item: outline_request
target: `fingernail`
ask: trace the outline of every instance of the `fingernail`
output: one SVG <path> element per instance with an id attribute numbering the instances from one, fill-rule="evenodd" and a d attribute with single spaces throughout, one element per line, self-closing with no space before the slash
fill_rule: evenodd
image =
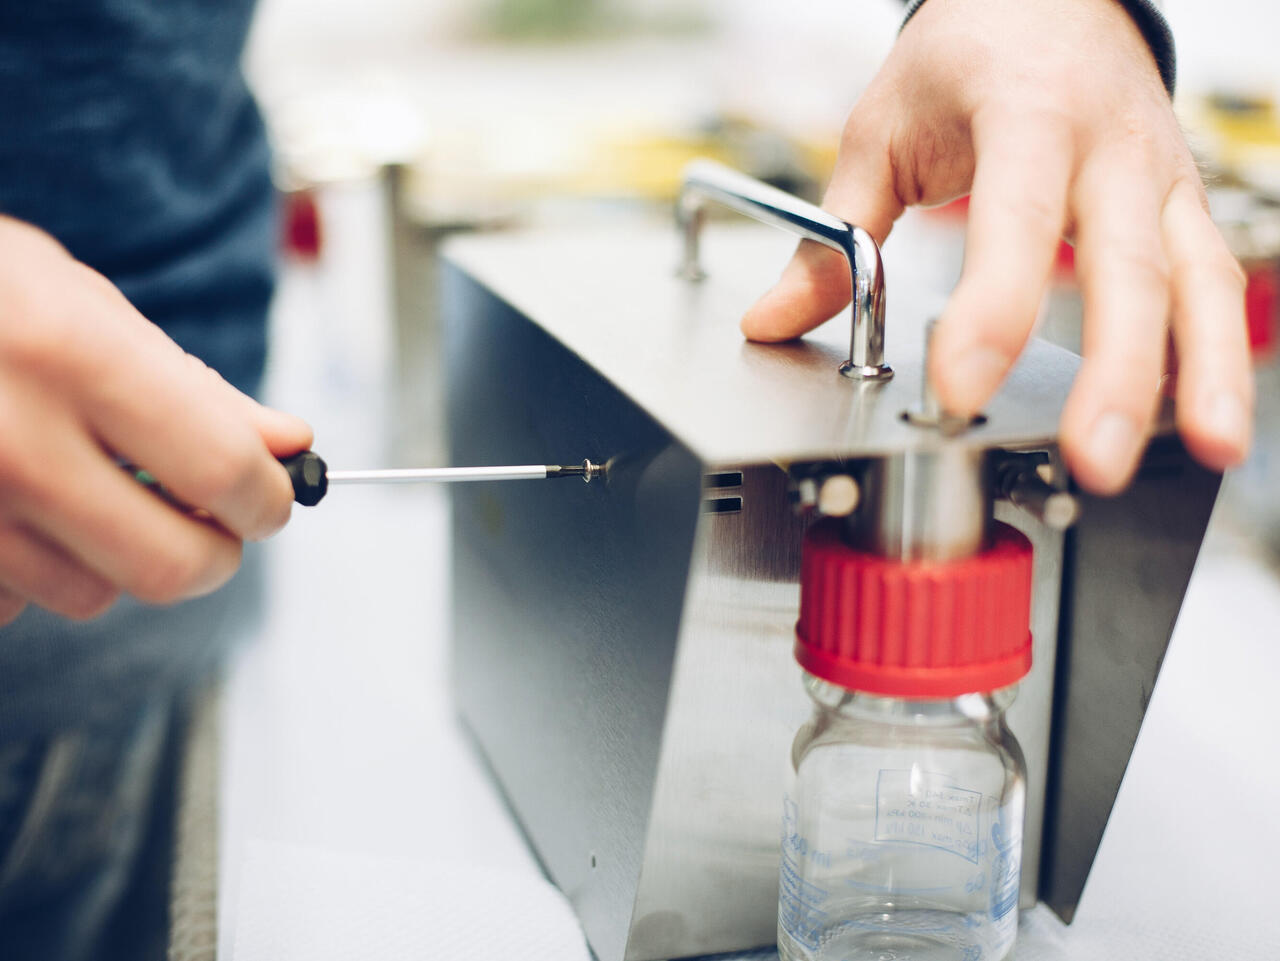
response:
<path id="1" fill-rule="evenodd" d="M 1249 426 L 1248 417 L 1243 405 L 1237 396 L 1231 391 L 1221 391 L 1211 396 L 1205 407 L 1203 414 L 1205 427 L 1220 440 L 1242 449 L 1247 445 Z"/>
<path id="2" fill-rule="evenodd" d="M 1131 416 L 1117 411 L 1107 411 L 1100 415 L 1094 423 L 1088 446 L 1089 455 L 1098 471 L 1116 483 L 1127 475 L 1138 447 L 1141 442 L 1141 433 L 1137 424 Z"/>

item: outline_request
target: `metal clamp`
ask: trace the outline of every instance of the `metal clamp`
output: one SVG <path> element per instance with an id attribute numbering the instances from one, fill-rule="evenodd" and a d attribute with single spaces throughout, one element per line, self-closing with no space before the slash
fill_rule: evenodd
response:
<path id="1" fill-rule="evenodd" d="M 894 373 L 884 361 L 884 330 L 885 296 L 882 261 L 877 243 L 865 230 L 841 220 L 816 206 L 716 162 L 700 159 L 686 166 L 677 207 L 677 221 L 684 238 L 683 259 L 679 274 L 694 282 L 706 277 L 700 266 L 699 244 L 706 203 L 715 201 L 756 220 L 822 244 L 843 253 L 850 267 L 852 296 L 851 311 L 852 320 L 850 357 L 838 368 L 844 376 L 863 381 L 887 381 Z"/>

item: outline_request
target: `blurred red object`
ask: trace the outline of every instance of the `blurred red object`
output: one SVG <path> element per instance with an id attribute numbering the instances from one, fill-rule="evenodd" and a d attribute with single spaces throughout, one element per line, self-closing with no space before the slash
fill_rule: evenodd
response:
<path id="1" fill-rule="evenodd" d="M 288 192 L 283 195 L 283 229 L 282 244 L 285 254 L 304 261 L 317 261 L 321 255 L 323 243 L 323 233 L 320 214 L 314 190 L 305 188 Z"/>
<path id="2" fill-rule="evenodd" d="M 1074 265 L 1074 249 L 1067 241 L 1061 240 L 1055 256 L 1054 274 L 1056 282 L 1073 282 L 1075 274 Z M 939 219 L 962 223 L 967 220 L 970 203 L 970 197 L 966 195 L 948 203 L 928 209 L 929 215 Z"/>
<path id="3" fill-rule="evenodd" d="M 1269 360 L 1275 356 L 1280 345 L 1280 264 L 1276 261 L 1260 261 L 1246 265 L 1247 284 L 1245 294 L 1246 319 L 1251 350 L 1255 361 Z"/>

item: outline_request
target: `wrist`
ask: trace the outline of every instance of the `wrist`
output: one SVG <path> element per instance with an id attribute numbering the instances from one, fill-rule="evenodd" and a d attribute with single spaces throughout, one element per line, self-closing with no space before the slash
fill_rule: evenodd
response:
<path id="1" fill-rule="evenodd" d="M 1173 36 L 1167 21 L 1153 0 L 1114 0 L 1128 12 L 1148 46 L 1166 91 L 1173 97 L 1176 84 L 1176 53 Z M 901 27 L 906 25 L 927 0 L 906 0 L 906 13 Z M 933 2 L 945 2 L 945 0 L 933 0 Z"/>

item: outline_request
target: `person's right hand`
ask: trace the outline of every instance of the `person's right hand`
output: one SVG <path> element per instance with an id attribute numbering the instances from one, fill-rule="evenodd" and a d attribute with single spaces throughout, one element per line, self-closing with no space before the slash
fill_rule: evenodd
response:
<path id="1" fill-rule="evenodd" d="M 168 604 L 213 591 L 229 579 L 239 564 L 242 541 L 265 538 L 287 523 L 293 495 L 290 479 L 277 459 L 310 447 L 312 430 L 298 418 L 257 405 L 179 347 L 137 311 L 107 279 L 71 257 L 52 237 L 29 225 L 0 216 L 0 624 L 10 623 L 28 603 L 80 620 L 99 615 L 123 592 L 151 604 Z M 178 501 L 200 513 L 182 512 L 145 488 L 118 465 L 121 460 L 146 470 Z"/>

